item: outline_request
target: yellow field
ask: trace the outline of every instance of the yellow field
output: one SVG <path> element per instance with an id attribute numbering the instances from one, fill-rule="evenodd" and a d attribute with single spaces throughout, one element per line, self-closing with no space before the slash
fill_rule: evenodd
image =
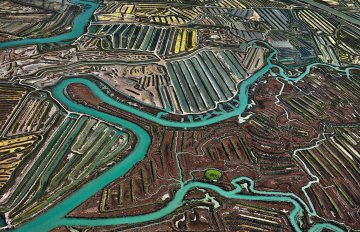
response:
<path id="1" fill-rule="evenodd" d="M 32 148 L 34 143 L 38 140 L 38 136 L 34 135 L 30 135 L 17 138 L 4 140 L 0 140 L 0 188 L 2 188 L 10 178 L 12 174 L 21 161 L 29 152 Z"/>
<path id="2" fill-rule="evenodd" d="M 176 36 L 174 49 L 174 53 L 177 54 L 181 52 L 190 51 L 194 49 L 196 47 L 197 43 L 197 35 L 196 30 L 192 29 L 182 28 L 178 28 L 177 31 Z M 191 41 L 191 45 L 189 47 L 187 42 L 190 37 Z"/>

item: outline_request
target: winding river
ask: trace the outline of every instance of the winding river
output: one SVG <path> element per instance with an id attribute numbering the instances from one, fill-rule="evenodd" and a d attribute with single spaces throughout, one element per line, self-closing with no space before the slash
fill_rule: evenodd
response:
<path id="1" fill-rule="evenodd" d="M 79 37 L 85 33 L 87 25 L 88 25 L 94 12 L 100 5 L 99 3 L 91 0 L 71 0 L 72 3 L 81 5 L 83 8 L 82 13 L 77 16 L 74 20 L 72 25 L 72 29 L 68 32 L 63 34 L 58 35 L 44 38 L 25 38 L 21 40 L 15 40 L 3 42 L 0 43 L 0 48 L 5 48 L 25 45 L 40 44 L 46 44 L 51 43 L 64 42 L 75 39 Z"/>
<path id="2" fill-rule="evenodd" d="M 48 210 L 28 223 L 19 228 L 17 231 L 28 231 L 31 229 L 38 231 L 46 231 L 64 225 L 69 226 L 73 225 L 94 226 L 117 225 L 144 222 L 156 220 L 168 215 L 184 204 L 183 200 L 186 193 L 193 188 L 197 188 L 210 189 L 227 198 L 242 200 L 281 202 L 293 203 L 294 207 L 290 215 L 290 222 L 295 231 L 301 231 L 299 223 L 299 219 L 305 212 L 310 215 L 317 216 L 316 212 L 312 205 L 310 200 L 310 207 L 300 198 L 295 194 L 288 192 L 267 192 L 254 189 L 254 181 L 247 177 L 240 177 L 233 180 L 232 185 L 236 188 L 231 191 L 226 191 L 215 185 L 196 181 L 192 181 L 182 184 L 172 200 L 163 208 L 155 212 L 143 215 L 136 216 L 94 219 L 78 218 L 65 218 L 66 214 L 72 210 L 77 206 L 110 183 L 123 175 L 138 162 L 143 159 L 147 152 L 151 141 L 150 137 L 146 131 L 138 125 L 126 120 L 85 106 L 77 103 L 68 98 L 65 92 L 68 85 L 75 83 L 80 83 L 86 85 L 98 97 L 107 103 L 122 110 L 158 124 L 171 127 L 186 128 L 210 125 L 240 114 L 246 109 L 248 102 L 248 90 L 250 86 L 272 68 L 277 67 L 279 71 L 279 75 L 285 79 L 294 82 L 299 81 L 309 73 L 312 67 L 325 64 L 312 64 L 308 66 L 302 74 L 296 77 L 290 77 L 286 76 L 285 72 L 281 67 L 271 63 L 277 52 L 274 48 L 267 60 L 268 64 L 241 84 L 238 95 L 239 101 L 239 106 L 233 111 L 224 113 L 209 119 L 204 119 L 200 121 L 186 122 L 178 122 L 162 119 L 133 107 L 116 101 L 105 94 L 98 86 L 88 79 L 77 77 L 66 79 L 59 82 L 53 89 L 53 96 L 67 108 L 74 113 L 84 113 L 109 122 L 129 130 L 133 131 L 138 140 L 134 150 L 122 161 L 95 179 L 90 181 L 61 202 Z M 329 223 L 314 224 L 310 231 L 318 231 L 326 228 L 335 231 L 344 231 L 340 227 Z M 250 184 L 249 188 L 253 195 L 241 194 L 242 187 L 237 183 L 244 180 Z M 357 67 L 350 67 L 343 69 L 336 67 L 332 67 L 341 72 L 345 72 L 350 78 L 350 70 Z"/>
<path id="3" fill-rule="evenodd" d="M 240 84 L 238 94 L 239 105 L 229 112 L 224 112 L 211 118 L 204 118 L 198 121 L 178 122 L 167 120 L 150 114 L 128 105 L 116 101 L 108 96 L 93 82 L 84 78 L 71 78 L 60 81 L 53 89 L 53 95 L 61 104 L 74 113 L 84 113 L 111 123 L 132 131 L 137 138 L 137 144 L 129 155 L 120 162 L 96 178 L 88 182 L 68 197 L 32 220 L 20 227 L 15 231 L 48 231 L 56 227 L 77 225 L 88 226 L 99 226 L 129 224 L 152 221 L 162 218 L 170 214 L 180 207 L 185 204 L 184 197 L 188 191 L 195 188 L 210 189 L 225 197 L 230 199 L 275 202 L 288 202 L 294 206 L 290 214 L 290 222 L 295 231 L 301 231 L 299 220 L 304 213 L 314 216 L 318 216 L 310 200 L 309 206 L 298 196 L 290 192 L 269 192 L 256 190 L 254 181 L 247 177 L 239 177 L 232 180 L 233 190 L 227 191 L 213 184 L 195 181 L 188 181 L 182 184 L 171 201 L 163 208 L 155 212 L 143 215 L 123 217 L 89 219 L 85 218 L 66 218 L 68 213 L 97 192 L 124 174 L 145 157 L 151 142 L 149 134 L 137 124 L 126 120 L 85 106 L 77 103 L 68 98 L 65 92 L 68 85 L 74 83 L 80 83 L 86 85 L 98 97 L 107 103 L 122 110 L 163 126 L 182 128 L 192 128 L 210 125 L 232 117 L 242 115 L 248 104 L 248 90 L 251 85 L 275 67 L 279 70 L 279 76 L 288 81 L 295 82 L 300 80 L 309 73 L 312 67 L 326 64 L 310 64 L 303 73 L 296 77 L 288 77 L 282 67 L 272 63 L 272 60 L 276 58 L 277 51 L 268 44 L 264 43 L 272 52 L 267 58 L 267 65 L 262 68 Z M 0 43 L 0 48 L 24 45 L 58 42 L 74 39 L 82 35 L 93 13 L 99 5 L 95 2 L 83 0 L 71 0 L 76 4 L 82 4 L 84 8 L 83 12 L 74 21 L 73 28 L 70 32 L 52 37 L 11 41 Z M 318 223 L 311 227 L 310 231 L 320 231 L 326 228 L 335 231 L 344 231 L 339 227 L 330 223 Z M 246 182 L 252 195 L 242 193 L 240 182 Z M 350 70 L 358 67 L 349 67 L 344 69 L 327 65 L 345 73 L 350 79 Z M 254 46 L 256 42 L 252 42 L 247 45 Z"/>

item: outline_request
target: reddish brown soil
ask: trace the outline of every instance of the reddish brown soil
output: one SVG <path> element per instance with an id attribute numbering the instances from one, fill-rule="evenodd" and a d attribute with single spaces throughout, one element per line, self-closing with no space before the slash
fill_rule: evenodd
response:
<path id="1" fill-rule="evenodd" d="M 323 131 L 321 126 L 324 122 L 336 124 L 342 123 L 341 118 L 331 113 L 337 109 L 345 113 L 352 109 L 350 104 L 340 108 L 332 102 L 327 102 L 317 118 L 305 118 L 303 114 L 295 111 L 286 104 L 287 99 L 294 99 L 302 97 L 314 86 L 313 78 L 308 78 L 306 82 L 298 84 L 298 88 L 302 88 L 303 92 L 289 84 L 270 78 L 266 82 L 260 81 L 252 88 L 251 97 L 256 105 L 246 111 L 243 115 L 252 114 L 251 118 L 242 124 L 237 124 L 237 117 L 209 126 L 190 130 L 161 127 L 148 121 L 87 97 L 80 95 L 75 100 L 93 107 L 100 107 L 104 111 L 134 122 L 145 128 L 152 138 L 152 142 L 147 156 L 123 177 L 118 179 L 89 199 L 68 215 L 72 217 L 119 217 L 129 215 L 136 215 L 155 211 L 164 205 L 172 197 L 179 187 L 179 171 L 176 159 L 178 157 L 182 172 L 184 181 L 194 179 L 200 181 L 208 181 L 204 176 L 204 170 L 211 168 L 216 168 L 223 171 L 223 177 L 215 184 L 229 190 L 234 187 L 229 183 L 233 178 L 241 176 L 249 176 L 255 180 L 255 188 L 260 190 L 273 191 L 292 192 L 305 199 L 301 188 L 312 179 L 299 161 L 292 156 L 294 150 L 301 147 L 307 147 L 313 145 Z M 157 228 L 196 230 L 202 228 L 217 231 L 231 225 L 230 218 L 220 217 L 220 212 L 231 212 L 226 207 L 229 202 L 213 193 L 216 198 L 222 205 L 219 210 L 212 210 L 200 213 L 201 209 L 187 213 L 185 224 L 174 227 L 174 219 L 180 220 L 186 207 L 178 209 L 175 213 L 164 218 L 171 221 L 158 222 Z M 202 227 L 196 224 L 192 225 L 190 219 L 195 211 L 199 215 L 205 213 L 208 223 Z M 345 221 L 355 227 L 359 226 L 358 222 L 344 215 L 338 215 L 334 220 Z M 321 207 L 315 204 L 321 216 L 330 217 L 321 208 L 333 207 L 327 203 Z M 291 211 L 291 206 L 284 204 L 274 204 L 272 208 L 281 208 L 287 211 Z M 278 216 L 284 226 L 283 230 L 288 231 L 287 216 Z M 327 84 L 323 84 L 323 88 L 326 94 L 335 94 Z M 279 92 L 283 84 L 286 84 L 277 104 L 275 97 Z M 106 193 L 109 197 L 105 202 L 105 206 L 100 207 Z M 135 226 L 150 229 L 155 228 L 144 224 Z M 320 191 L 315 185 L 311 191 Z M 201 197 L 201 193 L 195 193 L 195 198 Z M 351 215 L 356 215 L 356 209 L 352 209 Z M 303 223 L 307 227 L 307 214 Z M 348 122 L 355 122 L 359 119 L 353 118 Z M 131 227 L 120 227 L 125 230 Z M 119 205 L 119 197 L 123 201 Z M 196 208 L 195 202 L 191 207 Z M 318 97 L 326 100 L 322 95 Z M 316 196 L 310 193 L 311 198 Z M 262 206 L 264 203 L 255 203 Z M 303 130 L 305 134 L 298 133 Z"/>

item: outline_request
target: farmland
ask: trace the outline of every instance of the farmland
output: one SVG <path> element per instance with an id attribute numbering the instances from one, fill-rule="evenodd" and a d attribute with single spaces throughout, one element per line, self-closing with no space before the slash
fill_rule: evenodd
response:
<path id="1" fill-rule="evenodd" d="M 356 231 L 360 229 L 359 207 L 360 161 L 360 55 L 359 1 L 354 0 L 304 0 L 300 1 L 290 0 L 149 0 L 137 1 L 91 0 L 4 0 L 0 5 L 0 230 L 5 231 L 170 231 Z"/>

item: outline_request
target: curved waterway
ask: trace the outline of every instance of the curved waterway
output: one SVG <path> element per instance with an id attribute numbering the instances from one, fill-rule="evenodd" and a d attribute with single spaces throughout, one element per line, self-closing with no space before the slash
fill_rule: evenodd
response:
<path id="1" fill-rule="evenodd" d="M 87 25 L 90 21 L 92 16 L 95 11 L 100 5 L 99 3 L 94 1 L 88 0 L 71 0 L 72 3 L 82 5 L 83 9 L 82 13 L 77 16 L 73 22 L 71 31 L 63 34 L 50 37 L 42 38 L 25 38 L 21 40 L 17 40 L 2 42 L 0 44 L 0 48 L 5 48 L 25 45 L 40 44 L 52 43 L 57 42 L 65 42 L 79 37 L 85 33 Z"/>
<path id="2" fill-rule="evenodd" d="M 88 82 L 81 78 L 72 78 L 60 82 L 53 90 L 53 95 L 64 105 L 72 111 L 79 113 L 85 113 L 117 125 L 123 128 L 133 131 L 137 139 L 137 143 L 134 149 L 126 158 L 106 172 L 88 183 L 72 194 L 67 198 L 33 220 L 19 228 L 17 231 L 47 231 L 60 226 L 84 225 L 85 226 L 99 226 L 129 224 L 151 221 L 159 219 L 173 212 L 185 203 L 183 199 L 187 192 L 195 188 L 210 189 L 227 198 L 242 200 L 262 201 L 271 202 L 287 202 L 293 204 L 294 208 L 290 214 L 290 221 L 293 228 L 297 231 L 301 231 L 298 220 L 303 214 L 304 210 L 310 213 L 310 209 L 306 205 L 299 197 L 292 193 L 272 192 L 259 191 L 254 188 L 254 181 L 247 177 L 238 177 L 231 182 L 235 189 L 231 191 L 226 191 L 215 185 L 207 183 L 192 181 L 182 184 L 180 188 L 170 202 L 163 208 L 155 212 L 143 215 L 136 216 L 99 219 L 71 218 L 65 218 L 66 214 L 87 199 L 113 181 L 123 175 L 139 161 L 143 159 L 146 154 L 151 141 L 151 138 L 145 130 L 136 124 L 118 117 L 84 106 L 73 101 L 66 96 L 65 92 L 66 86 L 72 83 L 79 83 L 86 84 L 90 89 L 98 91 L 100 89 L 92 89 L 97 85 L 87 85 L 93 82 Z M 241 194 L 242 188 L 238 183 L 245 181 L 249 184 L 248 188 L 254 195 Z M 326 223 L 319 224 L 315 229 L 330 228 L 339 231 L 343 231 L 334 225 Z M 119 108 L 126 111 L 129 108 Z M 149 116 L 149 121 L 153 118 Z M 109 100 L 105 97 L 104 101 Z"/>
<path id="3" fill-rule="evenodd" d="M 310 209 L 305 202 L 293 193 L 259 191 L 254 188 L 254 181 L 247 177 L 241 177 L 231 180 L 235 190 L 226 191 L 216 185 L 195 181 L 189 181 L 181 184 L 179 189 L 172 200 L 163 208 L 155 212 L 143 215 L 125 217 L 89 219 L 83 218 L 65 218 L 69 212 L 113 181 L 122 176 L 144 158 L 151 143 L 151 139 L 148 133 L 138 125 L 124 119 L 84 106 L 73 101 L 66 96 L 65 91 L 67 86 L 72 83 L 83 83 L 105 102 L 118 108 L 163 126 L 183 128 L 190 128 L 210 125 L 232 117 L 241 115 L 247 107 L 248 101 L 248 88 L 256 81 L 274 67 L 279 69 L 280 76 L 289 81 L 298 81 L 309 73 L 312 67 L 325 64 L 312 64 L 307 67 L 304 73 L 297 77 L 288 77 L 280 66 L 272 64 L 271 60 L 278 52 L 267 44 L 272 51 L 267 60 L 267 65 L 241 83 L 238 94 L 239 104 L 233 111 L 221 114 L 211 118 L 190 122 L 178 122 L 166 120 L 147 113 L 128 105 L 116 101 L 108 96 L 95 84 L 89 80 L 82 78 L 74 78 L 63 80 L 54 87 L 53 94 L 62 104 L 75 113 L 84 113 L 114 124 L 132 131 L 137 138 L 137 144 L 129 155 L 120 162 L 96 178 L 90 181 L 65 199 L 21 227 L 15 231 L 47 231 L 60 226 L 70 226 L 74 225 L 93 226 L 118 225 L 152 221 L 165 217 L 184 204 L 184 197 L 189 190 L 196 188 L 208 189 L 216 192 L 222 196 L 230 199 L 275 202 L 286 202 L 295 205 L 290 214 L 290 222 L 295 231 L 301 231 L 299 220 L 305 212 L 313 216 L 317 215 L 310 203 Z M 34 38 L 4 42 L 0 43 L 0 48 L 4 48 L 24 45 L 63 42 L 77 38 L 83 34 L 95 10 L 99 7 L 99 3 L 88 0 L 72 0 L 72 3 L 83 5 L 83 12 L 75 18 L 70 32 L 46 38 Z M 332 223 L 317 223 L 309 231 L 320 231 L 326 228 L 335 231 L 344 231 Z M 243 194 L 239 181 L 249 183 L 248 188 L 252 195 Z M 345 72 L 349 78 L 352 67 L 343 70 L 340 68 L 331 66 L 341 72 Z"/>
<path id="4" fill-rule="evenodd" d="M 100 190 L 113 181 L 122 176 L 138 162 L 143 159 L 147 152 L 150 145 L 151 139 L 147 132 L 138 125 L 127 120 L 84 106 L 73 101 L 65 94 L 67 85 L 74 83 L 80 83 L 85 85 L 92 90 L 94 94 L 105 102 L 127 112 L 161 125 L 175 127 L 186 128 L 204 126 L 219 122 L 228 118 L 239 115 L 245 110 L 248 103 L 248 90 L 251 85 L 272 68 L 277 66 L 280 76 L 287 80 L 296 82 L 300 80 L 309 73 L 312 67 L 325 64 L 312 64 L 308 66 L 302 74 L 296 77 L 288 77 L 285 72 L 281 67 L 271 63 L 271 60 L 277 52 L 274 48 L 273 51 L 267 59 L 268 64 L 248 79 L 242 82 L 238 95 L 240 101 L 238 107 L 233 111 L 224 113 L 213 118 L 190 122 L 177 122 L 163 119 L 142 111 L 133 107 L 116 101 L 108 96 L 94 83 L 87 79 L 77 77 L 63 80 L 56 85 L 53 90 L 54 97 L 59 100 L 62 104 L 75 113 L 84 113 L 117 125 L 123 128 L 133 131 L 137 139 L 137 143 L 132 152 L 122 161 L 95 179 L 90 181 L 61 202 L 48 210 L 28 223 L 20 227 L 17 231 L 47 231 L 60 226 L 70 226 L 74 225 L 93 226 L 99 226 L 129 224 L 152 221 L 159 219 L 171 213 L 184 204 L 184 197 L 189 190 L 196 188 L 200 188 L 213 190 L 222 196 L 231 199 L 276 202 L 287 202 L 293 204 L 294 207 L 290 214 L 290 222 L 295 231 L 301 231 L 299 220 L 305 212 L 310 215 L 317 216 L 316 212 L 309 201 L 310 207 L 298 196 L 290 192 L 269 192 L 256 190 L 254 187 L 254 181 L 247 177 L 238 177 L 231 182 L 235 189 L 231 191 L 226 191 L 215 185 L 207 183 L 195 181 L 190 181 L 181 184 L 179 189 L 171 201 L 163 208 L 155 212 L 143 215 L 124 217 L 90 219 L 82 218 L 67 218 L 65 217 L 69 212 Z M 321 223 L 313 225 L 310 231 L 320 231 L 325 228 L 335 231 L 344 231 L 339 227 L 330 223 Z M 238 182 L 245 181 L 250 184 L 248 189 L 254 194 L 250 195 L 240 193 L 242 189 Z M 340 72 L 345 72 L 348 77 L 350 77 L 350 70 L 358 67 L 349 67 L 344 69 L 327 65 L 336 69 Z"/>

